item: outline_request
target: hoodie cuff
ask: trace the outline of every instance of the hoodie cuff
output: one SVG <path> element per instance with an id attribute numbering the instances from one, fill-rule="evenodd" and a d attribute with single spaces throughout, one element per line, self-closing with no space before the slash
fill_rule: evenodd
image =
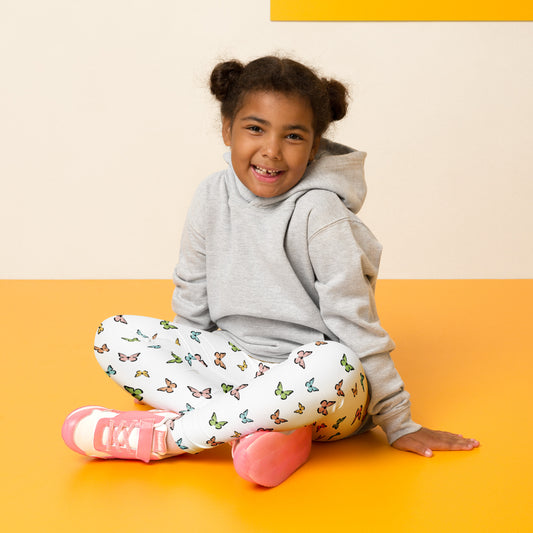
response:
<path id="1" fill-rule="evenodd" d="M 411 418 L 410 409 L 407 409 L 400 413 L 395 413 L 395 416 L 385 421 L 382 420 L 378 423 L 387 435 L 388 443 L 391 444 L 404 435 L 418 431 L 422 426 L 414 422 Z"/>

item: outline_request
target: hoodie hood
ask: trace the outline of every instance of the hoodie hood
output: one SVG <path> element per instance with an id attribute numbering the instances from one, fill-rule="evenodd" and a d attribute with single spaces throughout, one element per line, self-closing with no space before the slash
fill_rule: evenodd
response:
<path id="1" fill-rule="evenodd" d="M 362 207 L 367 191 L 364 175 L 364 162 L 366 153 L 326 139 L 322 139 L 314 161 L 310 163 L 302 178 L 293 188 L 281 195 L 271 198 L 258 197 L 245 187 L 236 175 L 231 164 L 231 152 L 224 153 L 224 159 L 228 164 L 239 196 L 250 205 L 261 207 L 267 207 L 275 205 L 288 199 L 295 201 L 301 196 L 310 190 L 322 189 L 335 193 L 353 213 L 357 213 Z"/>

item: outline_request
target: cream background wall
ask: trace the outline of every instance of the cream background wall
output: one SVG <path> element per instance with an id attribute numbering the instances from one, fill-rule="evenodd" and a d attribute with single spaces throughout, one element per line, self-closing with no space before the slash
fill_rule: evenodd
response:
<path id="1" fill-rule="evenodd" d="M 204 177 L 223 166 L 217 107 L 206 88 L 209 72 L 218 60 L 236 57 L 246 60 L 273 52 L 286 52 L 349 84 L 354 95 L 350 113 L 328 136 L 367 152 L 368 199 L 360 215 L 385 246 L 381 274 L 382 278 L 532 278 L 533 261 L 531 200 L 533 196 L 533 23 L 270 23 L 268 0 L 205 0 L 192 3 L 167 0 L 1 0 L 0 5 L 0 173 L 2 201 L 0 212 L 0 278 L 168 278 L 176 261 L 181 228 L 193 191 Z"/>

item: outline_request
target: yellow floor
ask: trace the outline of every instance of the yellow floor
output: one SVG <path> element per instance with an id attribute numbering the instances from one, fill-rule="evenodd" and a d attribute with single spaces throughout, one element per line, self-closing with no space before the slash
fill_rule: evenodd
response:
<path id="1" fill-rule="evenodd" d="M 134 408 L 130 397 L 109 382 L 92 357 L 93 333 L 100 320 L 112 314 L 128 313 L 173 318 L 170 308 L 170 281 L 0 281 L 2 373 L 0 532 L 98 532 L 124 531 L 150 533 L 158 530 L 177 532 L 353 532 L 532 532 L 533 426 L 531 422 L 533 281 L 380 281 L 377 295 L 382 321 L 398 345 L 392 356 L 412 395 L 414 419 L 430 427 L 454 431 L 478 438 L 483 446 L 472 452 L 440 452 L 430 460 L 389 448 L 380 429 L 350 440 L 314 445 L 310 461 L 280 487 L 271 490 L 254 487 L 238 477 L 233 470 L 228 447 L 151 464 L 122 461 L 92 461 L 75 454 L 63 445 L 59 432 L 66 413 L 82 404 L 98 404 L 121 409 Z"/>

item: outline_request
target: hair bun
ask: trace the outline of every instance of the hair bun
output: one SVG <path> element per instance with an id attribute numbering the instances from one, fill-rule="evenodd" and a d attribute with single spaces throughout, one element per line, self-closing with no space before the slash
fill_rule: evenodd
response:
<path id="1" fill-rule="evenodd" d="M 339 81 L 330 79 L 331 80 L 325 80 L 326 87 L 330 103 L 331 115 L 332 121 L 337 121 L 341 119 L 346 115 L 348 107 L 348 92 L 345 86 L 341 83 Z"/>
<path id="2" fill-rule="evenodd" d="M 232 60 L 230 61 L 222 62 L 216 65 L 211 74 L 210 81 L 210 88 L 211 92 L 219 101 L 223 102 L 234 85 L 241 75 L 244 69 L 243 64 L 236 60 Z"/>

